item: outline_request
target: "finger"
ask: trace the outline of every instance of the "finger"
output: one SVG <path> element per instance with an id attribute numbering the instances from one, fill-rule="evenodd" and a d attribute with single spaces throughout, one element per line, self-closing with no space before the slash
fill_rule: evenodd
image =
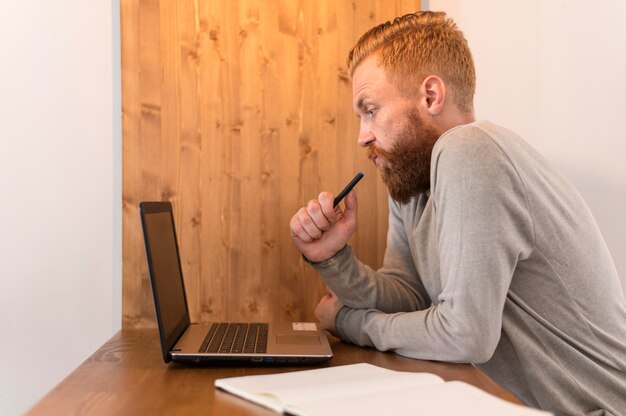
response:
<path id="1" fill-rule="evenodd" d="M 311 200 L 307 205 L 306 209 L 310 217 L 313 221 L 318 229 L 322 231 L 325 231 L 331 228 L 331 223 L 325 215 L 321 206 L 321 203 L 317 200 Z"/>
<path id="2" fill-rule="evenodd" d="M 312 240 L 316 240 L 322 237 L 322 232 L 310 216 L 307 208 L 305 206 L 299 210 L 297 214 L 297 218 L 302 229 Z"/>
<path id="3" fill-rule="evenodd" d="M 304 242 L 311 243 L 313 240 L 303 228 L 298 217 L 298 213 L 292 217 L 290 223 L 291 235 L 293 238 L 297 238 Z"/>
<path id="4" fill-rule="evenodd" d="M 326 286 L 326 291 L 329 297 L 330 296 L 332 298 L 336 298 L 336 295 L 333 290 L 329 288 L 331 287 Z"/>
<path id="5" fill-rule="evenodd" d="M 323 310 L 324 306 L 328 300 L 326 295 L 324 295 L 319 301 L 315 308 L 315 311 L 319 311 Z"/>
<path id="6" fill-rule="evenodd" d="M 336 222 L 341 211 L 339 207 L 333 207 L 334 201 L 334 197 L 331 193 L 327 192 L 321 192 L 318 196 L 318 200 L 320 204 L 323 213 L 330 223 L 333 224 Z"/>
<path id="7" fill-rule="evenodd" d="M 314 309 L 314 314 L 315 318 L 319 321 L 321 321 L 321 310 L 320 303 L 318 303 Z"/>

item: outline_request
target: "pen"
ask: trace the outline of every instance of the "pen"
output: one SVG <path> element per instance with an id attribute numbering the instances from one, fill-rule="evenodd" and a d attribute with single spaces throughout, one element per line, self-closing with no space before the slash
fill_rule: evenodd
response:
<path id="1" fill-rule="evenodd" d="M 333 207 L 336 207 L 343 199 L 352 189 L 361 179 L 364 175 L 362 172 L 358 172 L 355 177 L 351 180 L 341 192 L 335 197 Z"/>

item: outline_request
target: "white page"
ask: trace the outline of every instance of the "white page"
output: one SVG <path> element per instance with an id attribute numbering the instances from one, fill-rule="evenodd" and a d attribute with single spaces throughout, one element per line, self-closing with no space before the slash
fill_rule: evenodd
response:
<path id="1" fill-rule="evenodd" d="M 424 377 L 430 382 L 444 382 L 441 378 L 433 374 L 427 373 L 400 372 L 365 363 L 361 363 L 317 369 L 274 374 L 234 377 L 219 379 L 215 382 L 217 387 L 235 386 L 240 389 L 255 391 L 275 392 L 277 390 L 287 388 L 308 388 L 312 386 L 334 383 L 343 385 L 364 380 L 375 379 L 379 377 L 395 377 L 399 374 L 407 374 L 417 377 Z"/>
<path id="2" fill-rule="evenodd" d="M 434 374 L 424 373 L 396 372 L 388 373 L 382 372 L 378 375 L 366 375 L 360 379 L 347 382 L 336 380 L 321 381 L 306 388 L 298 387 L 288 387 L 276 389 L 272 392 L 292 409 L 297 408 L 307 409 L 309 403 L 316 403 L 322 401 L 332 401 L 338 399 L 349 399 L 395 390 L 418 389 L 425 385 L 442 384 L 443 380 Z"/>
<path id="3" fill-rule="evenodd" d="M 307 403 L 306 411 L 299 414 L 310 416 L 342 416 L 353 414 L 361 416 L 397 415 L 478 416 L 546 416 L 550 413 L 514 404 L 487 393 L 478 388 L 463 382 L 454 381 L 445 383 L 391 391 L 386 391 L 379 394 L 371 394 L 355 397 L 325 401 L 319 401 Z"/>
<path id="4" fill-rule="evenodd" d="M 286 405 L 291 405 L 301 408 L 311 402 L 327 402 L 342 396 L 359 396 L 382 390 L 401 389 L 409 386 L 416 389 L 420 386 L 435 383 L 443 383 L 443 379 L 433 374 L 423 373 L 399 372 L 365 363 L 277 374 L 247 376 L 219 379 L 215 381 L 215 386 L 247 399 L 264 405 L 276 411 L 282 411 Z"/>

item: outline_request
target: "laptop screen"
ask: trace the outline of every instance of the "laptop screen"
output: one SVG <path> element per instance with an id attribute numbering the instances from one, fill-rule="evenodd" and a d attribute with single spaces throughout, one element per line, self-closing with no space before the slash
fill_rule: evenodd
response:
<path id="1" fill-rule="evenodd" d="M 155 303 L 161 336 L 169 348 L 171 348 L 188 324 L 189 320 L 179 258 L 173 219 L 171 212 L 171 205 L 164 203 L 151 205 L 142 205 L 142 219 L 151 280 L 155 299 Z"/>

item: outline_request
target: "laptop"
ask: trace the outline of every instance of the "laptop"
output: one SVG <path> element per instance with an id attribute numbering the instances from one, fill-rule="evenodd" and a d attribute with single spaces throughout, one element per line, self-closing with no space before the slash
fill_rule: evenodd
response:
<path id="1" fill-rule="evenodd" d="M 171 202 L 140 202 L 140 212 L 150 277 L 154 300 L 163 358 L 166 363 L 170 361 L 188 363 L 247 363 L 270 364 L 310 364 L 324 362 L 332 358 L 332 351 L 325 333 L 317 328 L 316 323 L 304 322 L 268 323 L 264 322 L 229 322 L 192 323 L 190 319 L 176 234 Z"/>

